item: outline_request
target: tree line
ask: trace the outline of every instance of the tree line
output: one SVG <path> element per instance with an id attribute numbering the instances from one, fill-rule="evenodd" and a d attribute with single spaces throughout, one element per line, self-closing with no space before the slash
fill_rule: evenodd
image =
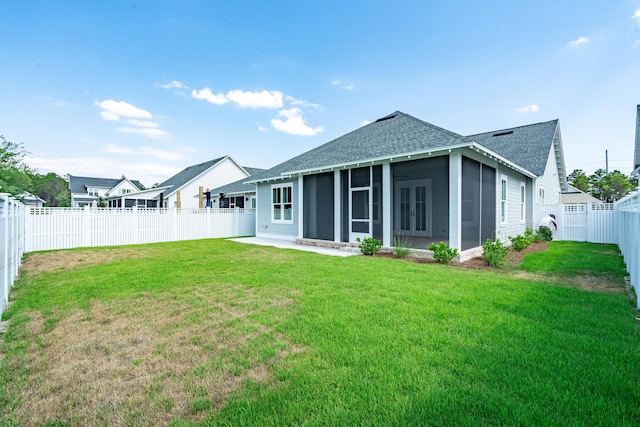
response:
<path id="1" fill-rule="evenodd" d="M 39 197 L 44 200 L 46 205 L 50 207 L 69 207 L 71 198 L 67 180 L 52 172 L 43 175 L 38 173 L 27 165 L 23 160 L 28 153 L 21 144 L 8 141 L 4 136 L 0 135 L 0 193 L 8 193 L 20 201 L 29 194 Z"/>
<path id="2" fill-rule="evenodd" d="M 630 177 L 617 170 L 608 173 L 603 169 L 599 169 L 589 176 L 586 175 L 584 171 L 580 169 L 576 169 L 567 177 L 569 184 L 578 189 L 595 197 L 604 202 L 611 203 L 621 199 L 638 186 L 638 181 L 637 177 Z"/>

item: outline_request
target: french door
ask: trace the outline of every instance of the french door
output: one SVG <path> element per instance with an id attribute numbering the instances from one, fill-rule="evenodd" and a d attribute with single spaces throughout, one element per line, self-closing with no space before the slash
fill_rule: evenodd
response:
<path id="1" fill-rule="evenodd" d="M 395 218 L 394 231 L 411 236 L 428 237 L 432 237 L 432 212 L 431 179 L 396 182 L 395 187 Z"/>

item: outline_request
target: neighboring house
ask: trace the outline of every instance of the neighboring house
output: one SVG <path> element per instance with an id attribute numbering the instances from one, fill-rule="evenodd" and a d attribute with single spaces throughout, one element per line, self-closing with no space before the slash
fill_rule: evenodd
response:
<path id="1" fill-rule="evenodd" d="M 101 199 L 106 200 L 108 196 L 113 196 L 117 194 L 126 194 L 139 191 L 142 187 L 141 183 L 136 180 L 130 180 L 125 177 L 118 179 L 87 177 L 73 176 L 69 175 L 69 187 L 71 195 L 71 207 L 81 207 L 97 203 Z"/>
<path id="2" fill-rule="evenodd" d="M 463 252 L 462 257 L 475 256 L 485 240 L 498 238 L 503 241 L 538 225 L 544 205 L 560 203 L 560 192 L 568 190 L 559 124 L 557 120 L 464 137 L 401 112 L 395 112 L 250 178 L 247 182 L 257 184 L 257 236 L 285 239 L 317 239 L 332 242 L 356 242 L 356 238 L 373 237 L 382 241 L 384 246 L 391 247 L 396 236 L 410 237 L 413 248 L 426 249 L 430 242 L 444 241 Z"/>
<path id="3" fill-rule="evenodd" d="M 130 207 L 134 206 L 171 208 L 175 207 L 186 208 L 199 208 L 199 200 L 192 195 L 199 194 L 199 188 L 217 187 L 248 177 L 249 173 L 243 168 L 230 156 L 224 156 L 210 161 L 188 167 L 160 184 L 155 188 L 128 194 L 124 197 L 114 196 L 108 196 L 108 202 L 110 206 L 121 207 Z"/>
<path id="4" fill-rule="evenodd" d="M 17 199 L 22 201 L 23 204 L 30 207 L 44 207 L 46 201 L 39 197 L 39 196 L 31 194 L 31 193 L 26 192 L 17 196 Z"/>
<path id="5" fill-rule="evenodd" d="M 562 192 L 561 197 L 561 203 L 566 204 L 573 204 L 596 203 L 601 203 L 603 202 L 590 194 L 584 192 L 576 188 L 571 185 L 568 185 L 568 191 Z"/>
<path id="6" fill-rule="evenodd" d="M 245 184 L 252 176 L 266 171 L 264 169 L 245 167 L 244 168 L 250 175 L 250 176 L 226 185 L 209 190 L 211 199 L 211 207 L 216 208 L 247 208 L 256 209 L 256 188 L 255 184 L 249 185 Z M 199 195 L 194 196 L 199 198 Z"/>

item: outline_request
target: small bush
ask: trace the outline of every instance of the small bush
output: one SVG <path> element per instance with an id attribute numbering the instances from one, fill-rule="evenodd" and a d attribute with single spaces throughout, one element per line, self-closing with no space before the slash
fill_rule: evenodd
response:
<path id="1" fill-rule="evenodd" d="M 403 234 L 395 234 L 394 237 L 394 245 L 393 254 L 398 257 L 402 258 L 406 258 L 409 254 L 412 246 L 412 241 L 410 236 Z"/>
<path id="2" fill-rule="evenodd" d="M 540 235 L 536 231 L 531 228 L 527 227 L 525 231 L 525 236 L 530 238 L 532 243 L 537 243 L 541 241 L 542 240 Z"/>
<path id="3" fill-rule="evenodd" d="M 483 256 L 487 262 L 490 267 L 497 268 L 503 268 L 508 265 L 507 258 L 508 253 L 508 249 L 500 240 L 492 241 L 488 238 L 483 247 Z"/>
<path id="4" fill-rule="evenodd" d="M 549 227 L 545 226 L 540 226 L 538 230 L 538 234 L 543 241 L 550 241 L 553 239 L 553 235 L 551 230 Z"/>
<path id="5" fill-rule="evenodd" d="M 529 237 L 521 235 L 518 235 L 514 237 L 508 237 L 511 241 L 513 249 L 517 251 L 520 251 L 524 249 L 529 246 L 532 242 L 532 237 Z"/>
<path id="6" fill-rule="evenodd" d="M 448 244 L 444 242 L 440 242 L 439 244 L 433 243 L 427 249 L 433 251 L 433 255 L 434 259 L 441 263 L 445 264 L 450 262 L 454 258 L 458 255 L 458 250 L 455 248 L 450 248 Z"/>
<path id="7" fill-rule="evenodd" d="M 370 237 L 365 239 L 356 238 L 356 240 L 359 244 L 360 251 L 365 255 L 373 255 L 379 250 L 382 245 L 381 241 Z"/>

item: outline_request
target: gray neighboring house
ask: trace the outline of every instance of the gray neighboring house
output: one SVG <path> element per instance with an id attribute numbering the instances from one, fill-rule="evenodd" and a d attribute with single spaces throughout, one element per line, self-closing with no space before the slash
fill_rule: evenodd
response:
<path id="1" fill-rule="evenodd" d="M 117 194 L 126 194 L 139 191 L 142 187 L 141 183 L 136 180 L 130 180 L 123 176 L 119 179 L 75 176 L 69 175 L 69 187 L 71 195 L 71 207 L 81 207 L 97 203 L 101 198 L 105 200 L 111 195 Z"/>
<path id="2" fill-rule="evenodd" d="M 250 174 L 250 176 L 223 186 L 217 187 L 209 190 L 211 203 L 210 207 L 215 208 L 245 208 L 256 209 L 256 184 L 244 184 L 254 176 L 267 170 L 263 169 L 247 167 L 243 167 L 245 171 Z M 199 198 L 199 195 L 194 196 Z"/>
<path id="3" fill-rule="evenodd" d="M 398 110 L 371 123 L 278 165 L 249 179 L 247 183 L 257 185 L 257 216 L 256 236 L 292 240 L 305 239 L 322 240 L 333 244 L 354 243 L 357 238 L 373 237 L 382 241 L 383 246 L 391 247 L 396 237 L 410 238 L 413 248 L 426 249 L 431 242 L 444 241 L 461 252 L 461 260 L 478 255 L 486 239 L 498 239 L 507 242 L 508 237 L 523 233 L 526 227 L 536 228 L 546 206 L 560 203 L 560 193 L 568 190 L 560 129 L 558 120 L 466 136 L 432 125 Z"/>
<path id="4" fill-rule="evenodd" d="M 561 203 L 568 204 L 578 204 L 593 203 L 600 204 L 603 202 L 590 194 L 584 192 L 576 188 L 571 185 L 568 185 L 568 189 L 566 192 L 562 192 L 561 197 Z"/>

